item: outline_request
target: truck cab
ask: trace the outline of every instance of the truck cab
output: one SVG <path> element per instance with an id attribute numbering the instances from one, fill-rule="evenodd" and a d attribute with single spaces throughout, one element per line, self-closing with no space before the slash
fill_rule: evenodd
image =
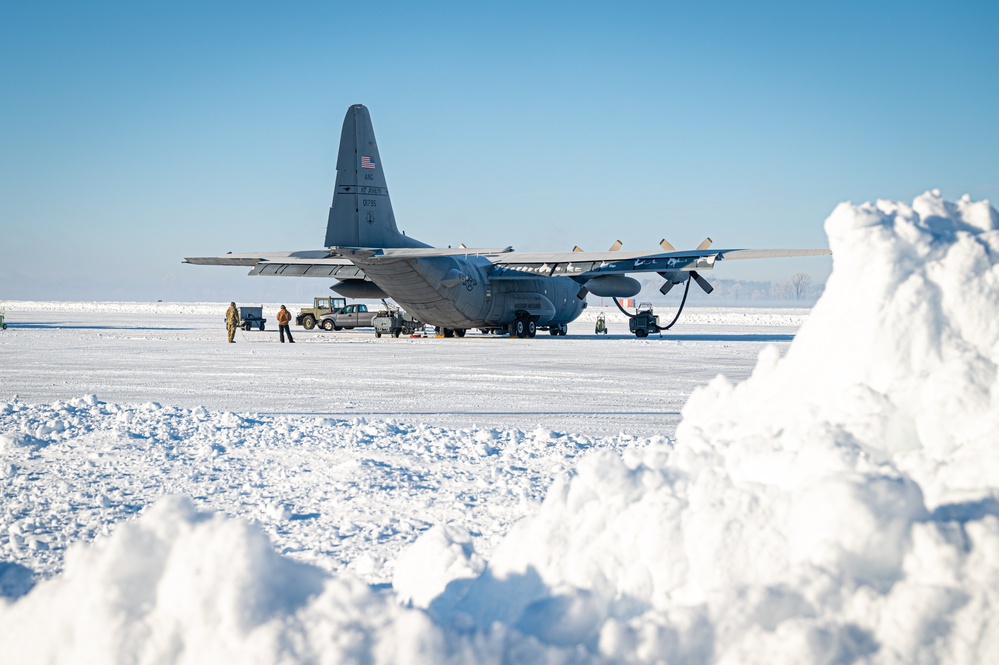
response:
<path id="1" fill-rule="evenodd" d="M 346 306 L 346 299 L 342 297 L 320 297 L 314 298 L 314 304 L 312 308 L 302 308 L 296 317 L 296 324 L 304 327 L 305 329 L 310 330 L 314 328 L 321 317 L 345 306 Z"/>

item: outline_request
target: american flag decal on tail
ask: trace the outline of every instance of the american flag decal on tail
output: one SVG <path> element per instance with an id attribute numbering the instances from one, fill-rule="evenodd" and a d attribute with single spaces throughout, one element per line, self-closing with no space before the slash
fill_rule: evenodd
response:
<path id="1" fill-rule="evenodd" d="M 362 154 L 361 161 L 361 168 L 368 169 L 375 169 L 376 167 L 375 163 L 374 163 L 369 156 L 363 156 Z"/>

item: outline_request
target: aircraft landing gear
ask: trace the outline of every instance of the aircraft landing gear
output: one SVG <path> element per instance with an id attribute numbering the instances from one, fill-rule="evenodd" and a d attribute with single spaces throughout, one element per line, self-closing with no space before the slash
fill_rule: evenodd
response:
<path id="1" fill-rule="evenodd" d="M 528 316 L 522 315 L 517 317 L 517 318 L 513 325 L 513 333 L 519 338 L 534 338 L 536 335 L 536 322 Z"/>

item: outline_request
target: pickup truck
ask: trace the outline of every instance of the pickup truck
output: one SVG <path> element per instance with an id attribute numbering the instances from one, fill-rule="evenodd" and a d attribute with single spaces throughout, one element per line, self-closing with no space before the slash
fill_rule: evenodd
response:
<path id="1" fill-rule="evenodd" d="M 329 331 L 333 330 L 350 329 L 357 327 L 373 327 L 372 319 L 376 316 L 376 312 L 368 310 L 367 306 L 363 304 L 353 304 L 342 307 L 320 317 L 317 324 L 324 330 Z"/>
<path id="2" fill-rule="evenodd" d="M 317 320 L 326 314 L 329 314 L 338 309 L 346 306 L 346 299 L 341 297 L 318 297 L 314 299 L 314 304 L 313 308 L 302 308 L 296 317 L 296 324 L 302 326 L 309 331 L 317 325 Z"/>

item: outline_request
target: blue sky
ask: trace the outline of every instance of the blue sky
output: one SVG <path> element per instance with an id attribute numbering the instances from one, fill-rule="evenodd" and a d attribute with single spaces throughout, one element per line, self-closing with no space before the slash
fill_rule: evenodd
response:
<path id="1" fill-rule="evenodd" d="M 348 105 L 363 102 L 371 112 L 399 226 L 414 237 L 436 245 L 505 246 L 526 250 L 604 249 L 618 238 L 630 249 L 653 248 L 665 236 L 677 247 L 694 246 L 709 234 L 719 247 L 811 247 L 826 245 L 821 223 L 839 201 L 907 199 L 935 187 L 947 197 L 997 198 L 999 190 L 999 51 L 995 2 L 825 3 L 447 3 L 377 2 L 99 3 L 9 2 L 0 6 L 0 235 L 0 298 L 219 300 L 306 300 L 328 289 L 320 280 L 248 278 L 244 270 L 181 265 L 182 256 L 321 247 L 331 195 L 340 125 Z M 829 260 L 744 262 L 720 266 L 716 278 L 781 279 L 801 269 L 824 281 Z"/>

